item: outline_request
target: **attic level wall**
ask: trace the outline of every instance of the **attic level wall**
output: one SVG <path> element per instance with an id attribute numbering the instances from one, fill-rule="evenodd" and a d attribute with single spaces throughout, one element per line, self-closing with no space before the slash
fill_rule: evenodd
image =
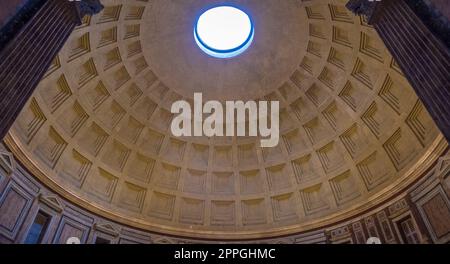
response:
<path id="1" fill-rule="evenodd" d="M 49 223 L 41 242 L 52 244 L 66 243 L 68 237 L 78 237 L 82 243 L 91 244 L 100 241 L 116 244 L 155 243 L 192 243 L 205 241 L 163 236 L 121 225 L 93 214 L 65 200 L 38 182 L 15 161 L 10 153 L 0 148 L 0 243 L 24 243 L 34 220 L 38 212 L 42 212 L 50 217 Z M 281 238 L 239 242 L 260 243 L 329 243 L 338 244 L 347 243 L 364 244 L 369 237 L 379 237 L 383 243 L 448 243 L 450 239 L 450 204 L 449 200 L 450 172 L 450 155 L 448 151 L 415 185 L 386 203 L 359 216 L 351 218 L 344 222 L 317 230 L 293 235 Z"/>

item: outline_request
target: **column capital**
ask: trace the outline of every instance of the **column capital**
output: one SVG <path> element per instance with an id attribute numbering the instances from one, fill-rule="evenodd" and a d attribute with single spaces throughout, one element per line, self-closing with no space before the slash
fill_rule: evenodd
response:
<path id="1" fill-rule="evenodd" d="M 349 0 L 347 4 L 346 5 L 347 8 L 355 14 L 364 16 L 367 18 L 368 24 L 373 24 L 376 20 L 377 16 L 380 12 L 380 8 L 384 2 L 391 1 L 389 0 L 377 0 L 379 1 L 373 0 Z"/>
<path id="2" fill-rule="evenodd" d="M 92 16 L 93 15 L 97 14 L 102 11 L 104 7 L 99 0 L 82 0 L 80 1 L 76 1 L 74 2 L 77 8 L 80 20 L 85 16 L 88 15 Z"/>

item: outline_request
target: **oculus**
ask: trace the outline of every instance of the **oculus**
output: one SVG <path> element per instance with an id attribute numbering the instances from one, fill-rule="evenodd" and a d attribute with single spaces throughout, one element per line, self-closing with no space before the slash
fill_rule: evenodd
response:
<path id="1" fill-rule="evenodd" d="M 254 37 L 254 27 L 250 16 L 238 8 L 230 6 L 220 6 L 209 9 L 199 17 L 195 26 L 194 33 L 195 40 L 198 46 L 208 55 L 218 58 L 231 58 L 241 54 L 250 47 Z"/>

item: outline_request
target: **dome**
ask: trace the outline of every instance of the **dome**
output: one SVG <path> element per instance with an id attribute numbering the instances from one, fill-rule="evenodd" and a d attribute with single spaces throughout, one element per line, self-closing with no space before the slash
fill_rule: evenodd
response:
<path id="1" fill-rule="evenodd" d="M 224 1 L 198 0 L 169 1 L 165 0 L 104 0 L 105 9 L 98 15 L 84 18 L 84 24 L 76 28 L 10 131 L 6 143 L 25 167 L 48 186 L 73 203 L 114 221 L 141 229 L 171 235 L 208 239 L 251 239 L 288 235 L 329 225 L 359 214 L 365 210 L 388 199 L 415 179 L 419 165 L 442 138 L 433 121 L 373 28 L 345 8 L 346 1 L 250 0 L 232 2 L 249 16 L 254 26 L 253 40 L 247 50 L 238 56 L 226 59 L 218 59 L 207 54 L 198 46 L 193 31 L 199 16 Z M 205 100 L 263 100 L 280 102 L 280 142 L 275 148 L 261 148 L 257 137 L 174 137 L 170 130 L 172 103 L 182 99 L 192 103 L 195 92 L 201 92 Z"/>

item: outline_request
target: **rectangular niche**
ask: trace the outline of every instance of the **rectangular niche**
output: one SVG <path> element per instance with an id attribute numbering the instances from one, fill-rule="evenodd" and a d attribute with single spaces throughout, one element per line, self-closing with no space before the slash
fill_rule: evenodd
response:
<path id="1" fill-rule="evenodd" d="M 323 6 L 315 5 L 313 6 L 305 7 L 306 12 L 309 19 L 312 19 L 325 20 L 325 16 L 323 14 L 324 10 Z"/>
<path id="2" fill-rule="evenodd" d="M 148 64 L 144 57 L 137 58 L 139 59 L 134 60 L 133 65 L 135 75 L 137 75 L 139 74 L 147 68 L 148 68 Z"/>
<path id="3" fill-rule="evenodd" d="M 389 74 L 388 74 L 385 79 L 381 88 L 378 94 L 396 113 L 400 115 L 402 113 L 409 111 L 411 104 L 415 99 L 416 101 L 416 96 L 413 89 L 407 89 L 402 85 L 396 81 L 393 80 Z"/>
<path id="4" fill-rule="evenodd" d="M 144 14 L 145 6 L 129 6 L 127 9 L 127 13 L 125 16 L 125 20 L 140 20 Z M 146 2 L 145 0 L 144 2 Z"/>
<path id="5" fill-rule="evenodd" d="M 142 52 L 142 46 L 140 41 L 135 41 L 127 46 L 128 56 L 127 54 L 128 58 L 129 58 Z"/>
<path id="6" fill-rule="evenodd" d="M 114 100 L 110 100 L 112 101 L 106 102 L 96 111 L 96 115 L 101 122 L 105 125 L 107 129 L 112 129 L 116 127 L 121 120 L 126 114 L 126 110 L 121 107 L 119 103 L 118 103 Z"/>
<path id="7" fill-rule="evenodd" d="M 382 64 L 384 61 L 383 59 L 384 55 L 383 51 L 384 47 L 384 44 L 379 41 L 379 37 L 377 36 L 375 37 L 368 34 L 364 32 L 361 32 L 361 36 L 360 47 L 359 51 L 364 54 L 372 58 L 381 62 Z"/>
<path id="8" fill-rule="evenodd" d="M 273 166 L 266 169 L 267 178 L 270 190 L 275 191 L 285 189 L 291 187 L 292 183 L 290 177 L 286 164 L 281 164 L 279 165 Z"/>
<path id="9" fill-rule="evenodd" d="M 231 167 L 232 167 L 233 163 L 232 152 L 232 147 L 230 146 L 216 146 L 218 147 L 214 147 L 214 157 L 213 155 L 214 166 L 218 168 Z"/>
<path id="10" fill-rule="evenodd" d="M 209 151 L 209 146 L 205 145 L 196 144 L 192 144 L 191 150 L 190 153 L 190 161 L 189 165 L 191 165 L 195 167 L 204 168 L 208 167 Z"/>
<path id="11" fill-rule="evenodd" d="M 16 181 L 10 181 L 3 191 L 0 202 L 0 222 L 3 224 L 0 226 L 0 230 L 2 234 L 2 238 L 7 238 L 11 241 L 15 240 L 19 232 L 21 227 L 27 216 L 28 212 L 33 204 L 34 198 L 14 182 Z"/>
<path id="12" fill-rule="evenodd" d="M 267 209 L 265 204 L 264 199 L 254 199 L 252 200 L 244 200 L 241 205 L 242 207 L 242 219 L 243 223 L 245 226 L 250 225 L 254 225 L 265 224 L 266 222 L 266 209 Z"/>
<path id="13" fill-rule="evenodd" d="M 56 111 L 64 102 L 72 96 L 72 91 L 69 85 L 65 75 L 61 75 L 56 82 L 51 85 L 45 86 L 41 89 L 38 90 L 40 94 L 52 113 Z"/>
<path id="14" fill-rule="evenodd" d="M 104 52 L 103 59 L 104 71 L 106 71 L 116 65 L 117 65 L 122 62 L 122 60 L 120 52 L 118 47 L 117 47 L 113 49 L 105 53 Z"/>
<path id="15" fill-rule="evenodd" d="M 233 201 L 212 201 L 211 206 L 211 225 L 216 226 L 231 226 L 235 225 L 235 202 Z"/>
<path id="16" fill-rule="evenodd" d="M 147 189 L 131 183 L 127 182 L 126 181 L 124 185 L 123 185 L 119 199 L 119 203 L 123 208 L 136 212 L 140 213 L 142 211 L 144 202 L 146 197 Z"/>
<path id="17" fill-rule="evenodd" d="M 234 194 L 235 192 L 234 180 L 234 176 L 233 172 L 213 172 L 212 175 L 213 180 L 212 181 L 212 189 L 213 193 L 218 194 Z"/>
<path id="18" fill-rule="evenodd" d="M 117 27 L 114 27 L 101 31 L 100 36 L 99 45 L 98 43 L 98 48 L 106 46 L 117 42 Z"/>
<path id="19" fill-rule="evenodd" d="M 78 80 L 79 89 L 80 88 L 87 84 L 87 83 L 99 75 L 95 65 L 93 58 L 91 58 L 85 62 L 76 72 L 76 76 L 75 76 Z M 60 90 L 62 87 L 64 86 L 60 86 Z M 67 90 L 66 88 L 63 89 Z"/>
<path id="20" fill-rule="evenodd" d="M 162 101 L 166 95 L 169 91 L 169 88 L 162 83 L 160 82 L 152 89 L 150 93 L 154 98 L 158 99 L 158 101 Z"/>
<path id="21" fill-rule="evenodd" d="M 119 20 L 122 8 L 122 5 L 117 5 L 113 6 L 106 6 L 103 10 L 99 16 L 98 23 L 97 21 L 98 24 L 103 23 L 111 22 Z"/>
<path id="22" fill-rule="evenodd" d="M 412 137 L 414 137 L 411 132 L 403 128 L 399 128 L 383 145 L 383 147 L 394 165 L 397 171 L 401 170 L 417 156 L 421 148 L 417 140 L 411 140 Z"/>
<path id="23" fill-rule="evenodd" d="M 317 213 L 329 209 L 329 206 L 327 202 L 326 195 L 323 190 L 322 185 L 323 184 L 317 184 L 317 185 L 301 190 L 300 193 L 302 199 L 304 210 L 306 215 L 309 215 Z"/>
<path id="24" fill-rule="evenodd" d="M 369 141 L 368 137 L 361 128 L 359 124 L 355 124 L 352 126 L 340 136 L 340 138 L 343 144 L 348 152 L 352 157 L 354 159 L 358 157 L 367 150 L 371 142 Z"/>
<path id="25" fill-rule="evenodd" d="M 139 101 L 134 109 L 136 113 L 136 116 L 143 120 L 150 120 L 150 119 L 156 110 L 158 105 L 153 100 L 148 97 L 145 97 L 145 98 Z"/>
<path id="26" fill-rule="evenodd" d="M 89 128 L 82 133 L 78 140 L 78 144 L 83 147 L 84 150 L 88 151 L 91 155 L 96 156 L 97 156 L 109 137 L 109 136 L 100 126 L 93 122 Z"/>
<path id="27" fill-rule="evenodd" d="M 127 170 L 127 174 L 129 177 L 139 181 L 143 183 L 149 183 L 154 169 L 155 164 L 155 160 L 151 158 L 145 156 L 139 153 L 136 153 L 130 160 L 128 163 Z"/>
<path id="28" fill-rule="evenodd" d="M 336 145 L 337 144 L 333 141 L 318 150 L 317 151 L 317 156 L 318 156 L 323 168 L 326 173 L 329 173 L 334 171 L 342 167 L 345 163 L 345 159 L 343 158 L 343 154 Z"/>
<path id="29" fill-rule="evenodd" d="M 255 194 L 259 194 L 264 192 L 264 184 L 259 170 L 252 170 L 250 171 L 241 171 L 240 174 L 240 186 L 241 194 L 246 195 Z"/>
<path id="30" fill-rule="evenodd" d="M 169 128 L 172 121 L 174 115 L 170 112 L 164 109 L 160 108 L 153 113 L 153 114 L 151 118 L 151 122 L 150 123 L 162 131 L 167 131 Z"/>
<path id="31" fill-rule="evenodd" d="M 422 148 L 426 146 L 428 142 L 432 141 L 439 132 L 433 120 L 428 113 L 424 107 L 423 103 L 418 99 L 412 110 L 406 119 L 406 123 L 417 138 L 422 146 Z"/>
<path id="32" fill-rule="evenodd" d="M 392 111 L 390 107 L 386 107 L 385 103 L 381 101 L 377 103 L 374 101 L 365 112 L 361 117 L 361 118 L 371 131 L 377 138 L 380 138 L 382 131 L 391 131 L 395 123 L 395 117 L 396 115 L 394 111 Z"/>
<path id="33" fill-rule="evenodd" d="M 97 173 L 93 174 L 88 178 L 86 184 L 82 187 L 87 190 L 92 194 L 101 199 L 108 202 L 111 202 L 117 187 L 118 182 L 118 178 L 112 174 L 100 168 L 99 167 Z"/>
<path id="34" fill-rule="evenodd" d="M 294 87 L 288 83 L 284 83 L 279 89 L 279 92 L 286 101 L 290 101 L 293 99 L 291 98 L 296 98 L 298 95 L 298 89 Z"/>
<path id="35" fill-rule="evenodd" d="M 16 121 L 16 126 L 21 129 L 16 129 L 17 132 L 24 138 L 27 143 L 30 143 L 31 141 L 43 125 L 47 120 L 47 119 L 41 109 L 35 98 L 32 98 L 29 103 L 29 107 L 23 109 Z"/>
<path id="36" fill-rule="evenodd" d="M 164 152 L 164 157 L 168 160 L 170 160 L 176 162 L 180 162 L 183 160 L 186 146 L 186 142 L 182 141 L 172 138 L 170 138 Z"/>
<path id="37" fill-rule="evenodd" d="M 339 94 L 339 96 L 353 111 L 358 112 L 360 111 L 370 97 L 368 96 L 369 92 L 369 90 L 355 82 L 347 81 L 343 88 Z"/>
<path id="38" fill-rule="evenodd" d="M 129 143 L 135 144 L 140 136 L 145 126 L 134 118 L 130 116 L 126 122 L 122 122 L 121 126 L 119 126 L 119 130 L 118 135 L 122 138 L 126 139 Z"/>
<path id="39" fill-rule="evenodd" d="M 204 221 L 205 203 L 205 201 L 201 200 L 186 198 L 182 198 L 181 200 L 180 215 L 180 221 L 181 223 L 197 225 L 203 225 Z"/>
<path id="40" fill-rule="evenodd" d="M 279 161 L 284 159 L 283 154 L 282 147 L 281 149 L 281 144 L 278 144 L 277 146 L 269 148 L 262 148 L 262 152 L 264 161 L 267 162 L 274 162 Z"/>
<path id="41" fill-rule="evenodd" d="M 337 204 L 341 205 L 351 201 L 359 197 L 361 194 L 358 183 L 354 178 L 352 172 L 349 170 L 337 176 L 330 180 L 330 184 L 336 200 Z"/>
<path id="42" fill-rule="evenodd" d="M 299 89 L 304 89 L 304 83 L 308 78 L 308 77 L 304 75 L 298 70 L 296 70 L 290 78 L 290 79 L 294 85 L 295 84 Z"/>
<path id="43" fill-rule="evenodd" d="M 157 83 L 158 79 L 154 72 L 150 70 L 147 70 L 145 74 L 144 73 L 142 77 L 140 80 L 136 80 L 143 84 L 139 86 L 145 88 L 143 89 L 148 89 Z"/>
<path id="44" fill-rule="evenodd" d="M 300 67 L 311 75 L 313 75 L 316 73 L 317 69 L 317 65 L 314 60 L 311 59 L 307 56 L 305 56 L 301 62 L 300 65 Z M 310 29 L 313 28 L 312 24 L 311 26 L 310 24 Z"/>
<path id="45" fill-rule="evenodd" d="M 60 176 L 74 184 L 78 187 L 81 188 L 92 166 L 92 162 L 83 156 L 77 151 L 74 148 L 71 152 L 67 152 L 65 157 L 62 161 Z"/>
<path id="46" fill-rule="evenodd" d="M 124 88 L 120 93 L 120 98 L 119 98 L 123 104 L 128 105 L 131 107 L 140 99 L 144 92 L 142 92 L 141 88 L 135 83 L 134 82 L 129 85 L 125 86 L 125 90 Z"/>
<path id="47" fill-rule="evenodd" d="M 310 118 L 314 112 L 314 110 L 313 112 L 314 107 L 310 101 L 305 99 L 304 97 L 299 97 L 301 98 L 296 99 L 290 106 L 299 121 L 304 121 Z"/>
<path id="48" fill-rule="evenodd" d="M 342 46 L 351 48 L 353 47 L 351 42 L 350 39 L 352 37 L 349 31 L 345 29 L 335 26 L 333 26 L 332 33 L 332 42 L 342 45 Z"/>
<path id="49" fill-rule="evenodd" d="M 186 170 L 185 176 L 183 181 L 184 185 L 183 190 L 185 192 L 195 193 L 199 193 L 201 194 L 205 192 L 206 178 L 206 171 L 202 171 L 190 169 Z"/>
<path id="50" fill-rule="evenodd" d="M 79 97 L 85 98 L 88 103 L 91 107 L 92 110 L 95 110 L 101 106 L 110 96 L 110 94 L 108 90 L 102 81 L 100 81 L 95 85 L 90 85 L 82 90 L 81 90 L 80 94 L 81 96 Z"/>
<path id="51" fill-rule="evenodd" d="M 318 179 L 320 176 L 319 168 L 315 165 L 311 154 L 302 157 L 298 159 L 292 161 L 292 166 L 298 182 L 299 183 L 301 184 L 312 180 Z"/>
<path id="52" fill-rule="evenodd" d="M 105 151 L 101 160 L 106 164 L 115 170 L 122 172 L 125 165 L 128 160 L 131 150 L 124 145 L 119 142 L 115 140 L 112 143 L 107 145 L 107 151 Z"/>
<path id="53" fill-rule="evenodd" d="M 330 95 L 328 91 L 320 85 L 314 83 L 305 93 L 308 99 L 317 107 L 319 107 L 323 105 L 330 97 Z"/>
<path id="54" fill-rule="evenodd" d="M 331 19 L 334 21 L 350 23 L 354 23 L 353 15 L 352 15 L 344 5 L 336 5 L 328 4 L 331 16 Z"/>
<path id="55" fill-rule="evenodd" d="M 157 176 L 155 180 L 156 182 L 156 186 L 165 188 L 173 190 L 177 190 L 179 181 L 181 168 L 171 165 L 165 163 L 161 163 L 161 164 L 158 171 L 156 175 Z"/>
<path id="56" fill-rule="evenodd" d="M 64 109 L 63 113 L 61 113 L 57 119 L 57 121 L 61 126 L 64 130 L 67 133 L 73 137 L 81 128 L 87 120 L 89 117 L 88 115 L 82 107 L 78 102 L 79 101 L 76 101 L 68 107 Z"/>
<path id="57" fill-rule="evenodd" d="M 348 127 L 348 126 L 352 124 L 350 123 L 352 119 L 351 118 L 345 110 L 346 109 L 342 109 L 341 104 L 335 101 L 334 101 L 321 113 L 335 131 L 339 131 Z"/>
<path id="58" fill-rule="evenodd" d="M 331 133 L 331 129 L 325 125 L 323 121 L 318 116 L 310 121 L 303 125 L 303 127 L 305 130 L 308 137 L 311 142 L 312 145 L 316 144 L 328 137 Z"/>
<path id="59" fill-rule="evenodd" d="M 149 129 L 147 129 L 146 133 L 143 137 L 142 141 L 140 143 L 140 149 L 141 149 L 155 155 L 159 154 L 164 138 L 164 135 L 153 130 Z"/>
<path id="60" fill-rule="evenodd" d="M 364 63 L 361 59 L 357 58 L 357 59 L 352 72 L 352 76 L 358 81 L 366 86 L 370 89 L 374 89 L 376 83 L 378 78 L 380 77 L 379 70 L 369 65 Z"/>
<path id="61" fill-rule="evenodd" d="M 35 150 L 36 155 L 48 166 L 51 168 L 54 168 L 59 160 L 64 151 L 67 146 L 67 142 L 63 139 L 53 127 L 50 127 L 48 133 L 44 139 L 39 143 Z"/>
<path id="62" fill-rule="evenodd" d="M 320 43 L 313 41 L 309 41 L 308 44 L 307 48 L 307 52 L 308 52 L 313 55 L 319 57 L 317 58 L 322 58 L 322 45 Z"/>
<path id="63" fill-rule="evenodd" d="M 130 80 L 131 80 L 131 76 L 125 66 L 123 66 L 114 73 L 113 78 L 110 82 L 112 88 L 113 86 L 115 90 L 117 90 Z"/>
<path id="64" fill-rule="evenodd" d="M 124 39 L 127 39 L 137 37 L 140 35 L 140 24 L 130 24 L 132 25 L 127 25 L 125 26 L 125 30 Z"/>
<path id="65" fill-rule="evenodd" d="M 327 62 L 328 62 L 339 68 L 343 70 L 347 69 L 351 62 L 351 57 L 348 52 L 342 51 L 339 49 L 331 46 L 327 60 Z"/>
<path id="66" fill-rule="evenodd" d="M 290 221 L 298 219 L 298 218 L 295 205 L 296 203 L 294 199 L 295 199 L 293 193 L 287 193 L 289 194 L 285 194 L 277 196 L 271 198 L 272 202 L 272 207 L 274 220 L 275 222 L 279 222 Z"/>
<path id="67" fill-rule="evenodd" d="M 55 56 L 50 65 L 48 69 L 43 78 L 46 78 L 61 67 L 61 64 L 60 59 L 58 54 L 57 56 Z"/>
<path id="68" fill-rule="evenodd" d="M 253 166 L 253 167 L 257 166 L 258 162 L 258 161 L 255 144 L 247 144 L 245 145 L 239 145 L 238 148 L 238 162 L 241 168 L 242 167 L 246 167 Z"/>
<path id="69" fill-rule="evenodd" d="M 164 220 L 172 220 L 173 216 L 173 213 L 175 202 L 176 197 L 172 195 L 162 193 L 158 192 L 154 192 L 151 199 L 149 207 L 149 213 L 148 211 L 149 216 L 150 216 Z"/>
<path id="70" fill-rule="evenodd" d="M 301 152 L 308 148 L 308 145 L 303 138 L 300 132 L 299 133 L 299 129 L 296 129 L 282 136 L 284 142 L 289 153 L 290 154 Z"/>
<path id="71" fill-rule="evenodd" d="M 280 124 L 279 123 L 280 129 L 280 131 L 286 131 L 293 128 L 294 121 L 286 109 L 281 109 L 280 112 L 279 120 Z"/>

